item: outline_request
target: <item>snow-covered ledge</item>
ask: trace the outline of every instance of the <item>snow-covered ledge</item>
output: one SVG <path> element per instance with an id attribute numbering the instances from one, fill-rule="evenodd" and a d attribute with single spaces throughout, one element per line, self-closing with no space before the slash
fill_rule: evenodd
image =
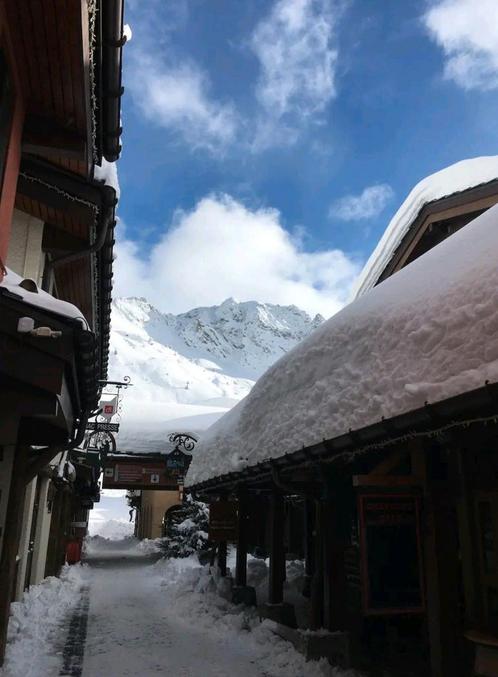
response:
<path id="1" fill-rule="evenodd" d="M 55 298 L 54 296 L 40 289 L 34 280 L 27 278 L 23 278 L 8 268 L 7 273 L 4 278 L 0 282 L 0 289 L 5 289 L 14 294 L 26 303 L 32 306 L 50 311 L 62 316 L 74 319 L 79 320 L 84 329 L 88 329 L 88 324 L 83 315 L 82 311 L 72 304 Z"/>

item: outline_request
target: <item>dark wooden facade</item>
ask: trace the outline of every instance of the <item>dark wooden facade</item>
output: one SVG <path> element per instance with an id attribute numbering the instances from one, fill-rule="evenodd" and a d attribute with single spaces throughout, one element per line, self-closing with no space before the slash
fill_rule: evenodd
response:
<path id="1" fill-rule="evenodd" d="M 94 167 L 104 159 L 115 161 L 119 154 L 123 4 L 123 0 L 96 1 L 94 17 L 90 15 L 87 0 L 35 1 L 0 0 L 0 91 L 2 115 L 0 121 L 0 279 L 4 277 L 14 207 L 43 221 L 44 288 L 58 299 L 72 303 L 81 311 L 81 319 L 71 319 L 50 308 L 36 307 L 6 288 L 0 286 L 0 452 L 13 457 L 8 484 L 1 486 L 8 498 L 5 520 L 0 525 L 0 665 L 3 659 L 10 602 L 15 581 L 25 487 L 57 454 L 77 446 L 82 439 L 88 416 L 96 409 L 100 384 L 107 373 L 116 195 L 115 190 L 94 179 Z M 47 573 L 56 573 L 64 557 L 65 542 L 72 534 L 70 525 L 89 497 L 78 483 L 58 486 L 53 502 L 52 525 Z M 62 333 L 58 341 L 42 340 L 17 332 L 18 319 L 26 316 L 34 319 L 36 327 L 47 326 Z M 85 472 L 81 467 L 78 472 L 83 485 Z"/>

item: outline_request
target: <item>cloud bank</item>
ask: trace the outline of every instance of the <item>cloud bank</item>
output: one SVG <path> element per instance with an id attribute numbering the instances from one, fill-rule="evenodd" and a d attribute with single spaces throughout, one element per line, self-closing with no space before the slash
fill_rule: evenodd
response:
<path id="1" fill-rule="evenodd" d="M 464 89 L 492 90 L 498 87 L 498 0 L 437 0 L 422 17 L 426 27 L 433 40 L 443 49 L 445 56 L 445 64 L 444 71 L 445 77 L 455 82 Z"/>
<path id="2" fill-rule="evenodd" d="M 218 304 L 231 296 L 240 301 L 255 300 L 285 305 L 293 304 L 313 314 L 320 313 L 327 317 L 338 311 L 347 301 L 351 286 L 359 270 L 358 264 L 338 249 L 315 252 L 305 252 L 300 239 L 292 237 L 282 226 L 279 211 L 267 208 L 252 210 L 227 195 L 205 197 L 190 211 L 178 212 L 171 226 L 152 249 L 147 260 L 141 259 L 136 243 L 124 238 L 116 244 L 117 259 L 115 263 L 115 296 L 143 296 L 161 310 L 174 313 L 183 312 L 196 306 Z"/>

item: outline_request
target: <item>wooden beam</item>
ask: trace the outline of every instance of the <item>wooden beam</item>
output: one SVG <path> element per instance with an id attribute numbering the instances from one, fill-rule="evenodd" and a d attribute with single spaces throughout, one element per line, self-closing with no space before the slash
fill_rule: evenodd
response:
<path id="1" fill-rule="evenodd" d="M 81 161 L 86 160 L 87 148 L 86 140 L 73 130 L 69 128 L 61 126 L 51 118 L 31 114 L 26 117 L 22 141 L 22 151 L 33 155 L 64 157 Z"/>
<path id="2" fill-rule="evenodd" d="M 354 487 L 364 486 L 375 487 L 396 487 L 417 486 L 421 486 L 422 482 L 420 478 L 415 476 L 375 475 L 354 475 L 352 479 Z"/>

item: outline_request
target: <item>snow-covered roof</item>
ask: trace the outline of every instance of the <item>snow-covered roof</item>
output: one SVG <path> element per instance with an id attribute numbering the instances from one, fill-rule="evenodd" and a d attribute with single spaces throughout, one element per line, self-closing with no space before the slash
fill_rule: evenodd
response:
<path id="1" fill-rule="evenodd" d="M 23 278 L 11 270 L 7 268 L 7 274 L 0 282 L 0 287 L 4 288 L 22 298 L 23 301 L 33 306 L 44 309 L 62 316 L 79 320 L 84 328 L 88 329 L 88 324 L 83 315 L 82 311 L 72 304 L 55 298 L 55 297 L 39 288 L 33 280 Z M 20 286 L 22 282 L 26 286 Z"/>
<path id="2" fill-rule="evenodd" d="M 425 402 L 434 403 L 473 390 L 498 379 L 498 206 L 494 206 L 455 234 L 362 296 L 328 320 L 266 372 L 245 399 L 210 428 L 200 440 L 187 479 L 190 485 L 253 465 L 267 458 L 275 458 L 347 433 L 422 407 Z"/>
<path id="3" fill-rule="evenodd" d="M 414 221 L 424 206 L 432 202 L 492 181 L 498 178 L 498 156 L 483 156 L 458 162 L 425 178 L 414 187 L 393 217 L 375 249 L 371 255 L 359 276 L 354 288 L 352 298 L 356 298 L 375 285 L 384 270 L 394 255 L 397 249 Z"/>

